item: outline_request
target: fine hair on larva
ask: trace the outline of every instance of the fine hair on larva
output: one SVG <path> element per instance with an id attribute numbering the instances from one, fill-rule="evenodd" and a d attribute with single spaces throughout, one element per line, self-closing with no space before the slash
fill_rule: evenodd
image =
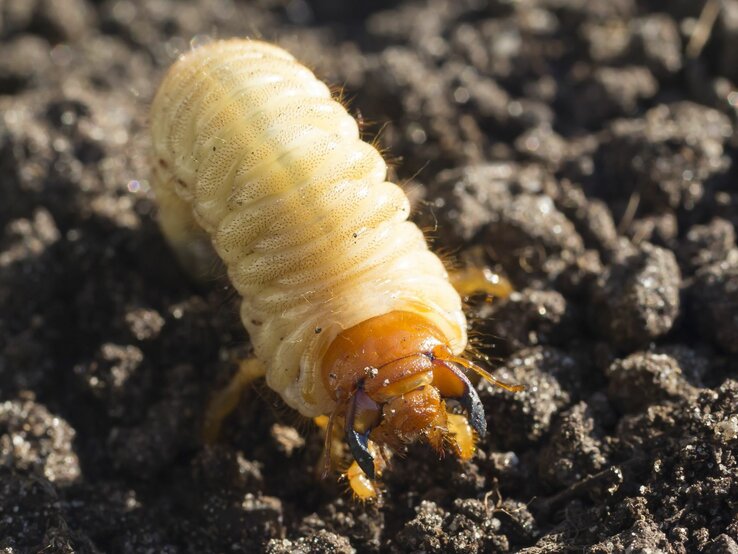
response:
<path id="1" fill-rule="evenodd" d="M 428 248 L 422 232 L 408 219 L 409 203 L 399 186 L 386 181 L 387 165 L 375 147 L 361 140 L 357 123 L 331 95 L 329 88 L 283 49 L 260 41 L 236 39 L 216 42 L 195 49 L 180 58 L 168 72 L 153 102 L 150 121 L 154 156 L 152 183 L 159 202 L 160 227 L 186 266 L 197 272 L 200 254 L 191 250 L 207 236 L 227 268 L 229 278 L 242 298 L 241 319 L 251 338 L 256 357 L 265 363 L 267 384 L 281 395 L 287 404 L 309 417 L 329 413 L 335 404 L 320 378 L 320 361 L 337 333 L 373 317 L 397 310 L 415 312 L 431 320 L 443 333 L 455 355 L 466 347 L 466 323 L 459 295 L 450 284 L 442 262 Z"/>

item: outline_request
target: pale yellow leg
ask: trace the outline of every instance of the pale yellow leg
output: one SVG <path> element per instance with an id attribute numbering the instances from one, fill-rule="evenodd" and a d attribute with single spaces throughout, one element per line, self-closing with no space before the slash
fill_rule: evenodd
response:
<path id="1" fill-rule="evenodd" d="M 467 297 L 477 293 L 485 293 L 488 297 L 503 298 L 507 297 L 513 291 L 512 286 L 509 281 L 500 275 L 493 272 L 486 266 L 470 266 L 462 269 L 450 272 L 449 277 L 452 284 L 461 296 Z"/>
<path id="2" fill-rule="evenodd" d="M 202 432 L 203 440 L 207 443 L 214 443 L 217 439 L 224 419 L 235 410 L 246 387 L 259 378 L 265 377 L 266 369 L 263 363 L 255 358 L 250 358 L 240 362 L 239 368 L 226 387 L 216 393 L 209 403 L 205 415 Z"/>

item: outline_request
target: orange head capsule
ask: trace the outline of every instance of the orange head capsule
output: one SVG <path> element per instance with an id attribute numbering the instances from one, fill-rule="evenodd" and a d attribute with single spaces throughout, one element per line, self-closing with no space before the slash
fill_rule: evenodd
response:
<path id="1" fill-rule="evenodd" d="M 481 437 L 487 432 L 484 411 L 476 391 L 459 366 L 474 370 L 493 382 L 510 390 L 522 388 L 499 383 L 484 370 L 467 360 L 453 355 L 440 331 L 426 318 L 410 312 L 395 311 L 365 321 L 341 333 L 334 339 L 324 357 L 322 366 L 325 385 L 337 402 L 336 416 L 345 416 L 346 440 L 357 463 L 370 479 L 375 478 L 375 464 L 368 441 L 397 450 L 408 443 L 423 439 L 439 451 L 449 441 L 461 458 L 470 458 L 474 450 L 472 429 Z M 446 400 L 456 400 L 467 412 L 468 426 L 459 421 L 459 416 L 447 412 Z"/>

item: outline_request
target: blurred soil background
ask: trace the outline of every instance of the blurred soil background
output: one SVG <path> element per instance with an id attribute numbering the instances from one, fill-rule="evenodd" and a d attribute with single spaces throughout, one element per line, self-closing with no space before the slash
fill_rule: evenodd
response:
<path id="1" fill-rule="evenodd" d="M 454 0 L 353 2 L 341 0 L 176 1 L 0 0 L 0 551 L 9 553 L 430 552 L 671 552 L 738 553 L 738 162 L 735 130 L 738 101 L 738 0 L 668 0 Z M 215 447 L 203 447 L 198 436 L 208 396 L 224 385 L 250 347 L 237 315 L 237 298 L 223 280 L 198 287 L 180 271 L 157 229 L 148 176 L 147 109 L 164 69 L 192 44 L 229 36 L 250 36 L 279 42 L 342 92 L 370 138 L 386 147 L 394 176 L 415 198 L 415 217 L 441 250 L 463 263 L 486 263 L 511 279 L 516 292 L 502 302 L 471 298 L 469 312 L 479 349 L 502 378 L 528 385 L 517 395 L 479 385 L 491 431 L 469 464 L 416 445 L 386 473 L 382 504 L 354 503 L 342 482 L 315 477 L 322 439 L 314 427 L 288 410 L 264 386 L 246 395 Z"/>

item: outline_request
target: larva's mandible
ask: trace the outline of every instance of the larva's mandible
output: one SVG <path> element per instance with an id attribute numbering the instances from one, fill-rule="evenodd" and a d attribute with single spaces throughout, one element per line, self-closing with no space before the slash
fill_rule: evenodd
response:
<path id="1" fill-rule="evenodd" d="M 448 442 L 464 457 L 470 456 L 474 444 L 469 424 L 446 410 L 446 399 L 456 398 L 467 411 L 469 421 L 479 434 L 484 432 L 484 416 L 478 397 L 458 365 L 474 365 L 457 356 L 467 347 L 466 323 L 459 294 L 455 291 L 439 258 L 428 249 L 422 232 L 409 220 L 409 200 L 398 186 L 386 181 L 387 166 L 377 149 L 361 140 L 357 123 L 313 73 L 280 48 L 255 40 L 227 40 L 195 49 L 176 62 L 167 74 L 152 104 L 151 121 L 154 154 L 152 183 L 159 202 L 161 228 L 184 264 L 192 267 L 199 259 L 193 251 L 205 232 L 228 271 L 231 282 L 242 297 L 241 316 L 269 385 L 291 406 L 307 416 L 328 414 L 341 420 L 354 459 L 371 479 L 375 475 L 377 447 L 401 448 L 408 441 L 424 438 L 437 448 Z"/>

